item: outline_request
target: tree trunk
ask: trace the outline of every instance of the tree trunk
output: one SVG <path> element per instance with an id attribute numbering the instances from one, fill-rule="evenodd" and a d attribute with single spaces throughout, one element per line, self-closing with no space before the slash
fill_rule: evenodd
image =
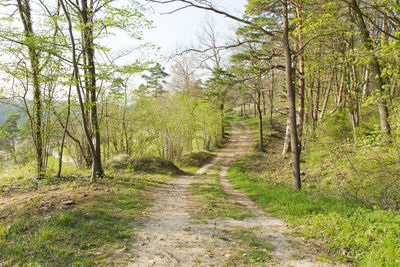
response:
<path id="1" fill-rule="evenodd" d="M 299 88 L 298 92 L 299 96 L 298 102 L 297 125 L 298 138 L 299 146 L 299 153 L 301 153 L 302 144 L 303 130 L 305 111 L 304 109 L 305 105 L 305 77 L 304 79 L 305 71 L 305 63 L 303 49 L 302 20 L 302 8 L 301 1 L 296 2 L 296 14 L 298 21 L 298 37 L 297 46 L 298 50 L 301 49 L 298 56 L 299 74 Z"/>
<path id="2" fill-rule="evenodd" d="M 90 134 L 89 129 L 88 123 L 86 119 L 85 112 L 86 114 L 85 105 L 82 96 L 80 85 L 79 81 L 80 77 L 79 72 L 79 66 L 78 59 L 76 51 L 75 38 L 74 38 L 72 22 L 69 12 L 64 2 L 64 0 L 60 0 L 61 5 L 63 9 L 68 22 L 68 27 L 71 40 L 72 54 L 72 59 L 74 71 L 75 84 L 77 92 L 82 119 L 82 123 L 86 139 L 88 143 L 92 157 L 93 161 L 92 166 L 92 174 L 91 179 L 92 181 L 96 180 L 97 174 L 96 170 L 98 166 L 95 161 L 96 155 L 95 147 L 92 141 L 92 138 Z"/>
<path id="3" fill-rule="evenodd" d="M 270 125 L 273 126 L 273 116 L 274 102 L 273 104 L 274 98 L 274 71 L 272 70 L 271 78 L 271 82 L 270 86 L 269 95 L 270 109 L 269 113 L 270 117 Z"/>
<path id="4" fill-rule="evenodd" d="M 94 58 L 93 28 L 93 16 L 91 16 L 91 10 L 94 8 L 92 4 L 88 6 L 87 0 L 82 0 L 82 13 L 81 11 L 82 22 L 84 26 L 83 31 L 84 41 L 83 45 L 83 49 L 87 59 L 88 65 L 87 67 L 88 71 L 88 82 L 89 86 L 88 90 L 90 93 L 90 112 L 92 128 L 92 134 L 94 146 L 94 153 L 92 169 L 92 180 L 96 180 L 96 177 L 101 177 L 104 175 L 104 171 L 102 167 L 101 156 L 101 147 L 100 130 L 98 121 L 97 108 L 97 99 L 96 76 L 96 72 Z"/>
<path id="5" fill-rule="evenodd" d="M 263 89 L 262 94 L 263 108 L 263 115 L 267 116 L 265 115 L 267 114 L 266 103 L 265 92 Z"/>
<path id="6" fill-rule="evenodd" d="M 381 76 L 381 67 L 378 58 L 374 55 L 372 55 L 372 59 L 370 65 L 371 70 L 374 77 L 373 81 L 375 89 L 379 94 L 378 103 L 378 108 L 380 117 L 381 131 L 386 135 L 390 135 L 390 131 L 391 131 L 388 118 L 389 116 L 387 104 L 385 97 L 385 92 L 384 83 Z M 375 48 L 371 39 L 370 33 L 366 26 L 362 12 L 360 8 L 357 0 L 351 0 L 350 6 L 353 11 L 353 15 L 356 23 L 360 30 L 361 36 L 362 41 L 365 48 L 369 51 L 373 53 Z"/>
<path id="7" fill-rule="evenodd" d="M 333 75 L 332 78 L 331 78 L 327 89 L 325 93 L 325 96 L 323 104 L 320 115 L 319 119 L 322 120 L 324 117 L 327 106 L 329 99 L 331 89 L 333 80 Z"/>
<path id="8" fill-rule="evenodd" d="M 290 138 L 289 123 L 290 123 L 289 120 L 287 120 L 285 134 L 284 143 L 282 152 L 282 156 L 286 156 L 291 151 L 291 147 L 290 142 L 291 142 Z"/>
<path id="9" fill-rule="evenodd" d="M 298 140 L 296 120 L 295 90 L 294 90 L 292 70 L 291 53 L 289 41 L 288 0 L 283 0 L 283 27 L 282 44 L 285 56 L 286 81 L 287 93 L 287 97 L 289 110 L 288 115 L 289 126 L 289 130 L 291 141 L 292 168 L 293 180 L 293 187 L 297 190 L 301 190 L 300 165 L 300 156 L 298 148 Z"/>
<path id="10" fill-rule="evenodd" d="M 33 84 L 33 108 L 32 131 L 33 139 L 35 146 L 37 165 L 37 178 L 40 179 L 44 178 L 45 170 L 44 153 L 42 131 L 42 108 L 41 93 L 39 77 L 40 76 L 39 61 L 39 54 L 35 46 L 35 42 L 31 14 L 30 0 L 17 0 L 18 9 L 22 22 L 23 22 L 26 46 L 28 47 L 30 64 L 32 78 Z"/>
<path id="11" fill-rule="evenodd" d="M 321 77 L 319 73 L 318 73 L 316 89 L 315 95 L 314 104 L 312 112 L 312 117 L 313 121 L 312 125 L 313 131 L 315 131 L 317 124 L 318 120 L 319 104 L 320 100 L 321 82 Z"/>
<path id="12" fill-rule="evenodd" d="M 65 140 L 66 136 L 68 129 L 67 131 L 69 121 L 71 104 L 70 102 L 71 98 L 71 87 L 73 86 L 70 86 L 68 95 L 67 106 L 67 114 L 65 126 L 63 133 L 62 141 L 61 143 L 59 157 L 57 176 L 58 178 L 61 177 L 62 167 L 63 159 L 63 155 Z"/>
<path id="13" fill-rule="evenodd" d="M 220 123 L 221 123 L 220 127 L 221 141 L 224 139 L 225 133 L 224 122 L 225 124 L 224 117 L 224 105 L 222 102 L 220 105 Z"/>
<path id="14" fill-rule="evenodd" d="M 257 91 L 257 107 L 259 122 L 259 150 L 260 152 L 264 152 L 263 132 L 263 112 L 261 108 L 261 77 L 258 78 Z"/>

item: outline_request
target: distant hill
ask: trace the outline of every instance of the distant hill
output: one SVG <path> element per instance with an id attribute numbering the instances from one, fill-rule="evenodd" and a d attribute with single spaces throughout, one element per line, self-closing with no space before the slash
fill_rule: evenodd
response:
<path id="1" fill-rule="evenodd" d="M 18 112 L 19 110 L 18 108 L 12 105 L 8 104 L 0 103 L 0 125 L 2 125 L 4 121 L 8 116 L 8 114 L 15 112 Z"/>

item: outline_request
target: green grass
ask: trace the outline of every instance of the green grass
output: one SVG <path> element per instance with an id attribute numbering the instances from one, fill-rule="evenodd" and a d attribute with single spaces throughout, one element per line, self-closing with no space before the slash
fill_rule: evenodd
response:
<path id="1" fill-rule="evenodd" d="M 266 240 L 260 240 L 253 232 L 257 229 L 252 229 L 241 227 L 234 227 L 229 231 L 227 231 L 226 236 L 220 238 L 220 239 L 233 240 L 240 244 L 241 249 L 235 251 L 234 255 L 228 260 L 226 264 L 230 266 L 261 264 L 271 263 L 272 258 L 268 253 L 273 250 L 272 245 Z"/>
<path id="2" fill-rule="evenodd" d="M 192 210 L 192 214 L 194 218 L 201 219 L 231 218 L 235 219 L 242 220 L 253 215 L 246 211 L 245 207 L 239 203 L 232 201 L 227 193 L 223 190 L 222 186 L 219 182 L 219 175 L 217 172 L 216 174 L 204 175 L 191 185 L 195 196 L 198 200 Z"/>
<path id="3" fill-rule="evenodd" d="M 400 266 L 400 216 L 398 212 L 374 209 L 362 203 L 350 200 L 340 200 L 315 192 L 295 191 L 286 187 L 271 185 L 268 180 L 247 172 L 246 158 L 244 158 L 235 164 L 228 172 L 228 177 L 235 187 L 243 190 L 264 209 L 278 217 L 283 218 L 303 236 L 314 238 L 324 241 L 327 247 L 332 253 L 336 260 L 351 261 L 362 266 Z"/>
<path id="4" fill-rule="evenodd" d="M 131 224 L 137 217 L 142 217 L 145 210 L 149 205 L 150 200 L 143 190 L 161 183 L 168 179 L 171 175 L 123 172 L 117 172 L 111 177 L 105 178 L 98 182 L 93 190 L 93 185 L 79 186 L 75 190 L 81 192 L 88 192 L 89 196 L 83 199 L 78 199 L 72 208 L 65 210 L 57 207 L 44 213 L 40 209 L 44 197 L 40 194 L 20 209 L 15 217 L 6 221 L 0 222 L 0 265 L 5 266 L 80 266 L 107 265 L 111 262 L 118 263 L 115 259 L 111 259 L 115 250 L 127 247 L 134 241 L 134 231 Z"/>
<path id="5" fill-rule="evenodd" d="M 30 162 L 25 165 L 12 164 L 7 169 L 0 172 L 0 194 L 10 194 L 33 191 L 45 188 L 58 187 L 59 185 L 72 184 L 79 185 L 88 183 L 90 179 L 89 174 L 91 170 L 85 169 L 80 169 L 77 167 L 63 163 L 63 167 L 62 178 L 55 177 L 56 169 L 49 169 L 48 172 L 44 178 L 39 180 L 35 178 L 36 176 L 36 167 L 34 162 Z"/>
<path id="6" fill-rule="evenodd" d="M 215 155 L 216 154 L 208 151 L 199 151 L 197 152 L 193 152 L 189 154 L 183 156 L 179 163 L 179 167 L 187 168 L 194 167 L 201 167 L 212 159 Z"/>

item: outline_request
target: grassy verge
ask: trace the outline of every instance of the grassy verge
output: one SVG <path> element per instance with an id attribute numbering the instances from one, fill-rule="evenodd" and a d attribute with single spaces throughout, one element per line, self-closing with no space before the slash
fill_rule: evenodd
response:
<path id="1" fill-rule="evenodd" d="M 134 240 L 134 230 L 131 224 L 136 219 L 143 216 L 144 212 L 149 205 L 150 199 L 146 190 L 167 180 L 172 174 L 167 172 L 163 174 L 136 172 L 120 170 L 113 173 L 95 184 L 89 184 L 86 180 L 79 181 L 64 179 L 64 183 L 60 182 L 49 187 L 43 187 L 36 191 L 6 195 L 0 198 L 0 212 L 7 215 L 0 218 L 0 266 L 85 266 L 117 264 L 123 264 L 124 259 L 120 257 Z M 24 187 L 28 189 L 32 187 Z"/>
<path id="2" fill-rule="evenodd" d="M 227 218 L 231 218 L 237 220 L 243 220 L 254 215 L 246 211 L 246 207 L 239 203 L 232 200 L 229 195 L 224 190 L 219 181 L 219 168 L 210 168 L 211 174 L 203 175 L 196 180 L 191 186 L 196 200 L 191 210 L 191 214 L 194 219 L 201 220 L 215 220 Z M 264 265 L 271 262 L 272 258 L 269 254 L 273 248 L 267 240 L 261 239 L 254 233 L 256 227 L 252 228 L 236 226 L 230 227 L 223 227 L 215 237 L 227 242 L 227 259 L 225 263 L 226 266 L 243 266 Z"/>
<path id="3" fill-rule="evenodd" d="M 252 153 L 243 156 L 228 172 L 228 177 L 235 187 L 245 191 L 265 210 L 285 220 L 292 226 L 296 228 L 301 235 L 322 240 L 334 256 L 336 260 L 349 261 L 365 266 L 400 266 L 400 217 L 398 212 L 374 209 L 359 202 L 336 199 L 319 193 L 306 191 L 298 192 L 285 187 L 271 184 L 270 180 L 254 173 L 248 168 L 252 162 Z"/>
<path id="4" fill-rule="evenodd" d="M 331 253 L 330 258 L 341 261 L 350 261 L 361 266 L 400 266 L 400 216 L 399 212 L 372 207 L 358 201 L 334 198 L 322 191 L 318 191 L 318 183 L 313 183 L 308 177 L 304 184 L 304 190 L 300 192 L 290 189 L 291 180 L 289 159 L 282 158 L 280 151 L 283 143 L 282 132 L 278 135 L 270 129 L 265 129 L 267 141 L 265 149 L 267 153 L 250 152 L 241 158 L 228 172 L 228 177 L 235 187 L 243 190 L 265 210 L 287 221 L 300 235 L 323 241 Z M 253 119 L 240 118 L 244 121 L 254 130 L 258 128 Z"/>
<path id="5" fill-rule="evenodd" d="M 208 219 L 225 218 L 242 219 L 253 216 L 252 214 L 248 213 L 242 205 L 229 199 L 229 195 L 223 190 L 222 186 L 219 182 L 219 173 L 204 175 L 191 184 L 192 189 L 197 200 L 195 205 L 191 211 L 193 217 L 197 219 Z"/>
<path id="6" fill-rule="evenodd" d="M 235 241 L 240 249 L 236 250 L 226 263 L 227 266 L 232 266 L 255 265 L 259 266 L 260 264 L 264 265 L 272 263 L 272 258 L 269 254 L 273 249 L 272 245 L 269 244 L 267 240 L 261 240 L 252 232 L 256 229 L 252 229 L 236 226 L 226 232 L 224 236 L 220 237 L 228 241 L 236 240 Z"/>

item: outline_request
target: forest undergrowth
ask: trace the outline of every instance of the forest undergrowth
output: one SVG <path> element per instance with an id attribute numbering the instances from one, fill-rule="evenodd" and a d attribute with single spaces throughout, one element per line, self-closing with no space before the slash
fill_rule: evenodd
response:
<path id="1" fill-rule="evenodd" d="M 400 264 L 400 244 L 399 240 L 400 220 L 399 212 L 384 205 L 384 201 L 380 201 L 383 205 L 373 204 L 377 201 L 362 201 L 373 199 L 371 195 L 365 194 L 366 199 L 358 198 L 353 194 L 343 195 L 336 192 L 345 189 L 336 184 L 337 188 L 318 186 L 326 179 L 341 179 L 341 177 L 331 173 L 327 174 L 328 166 L 316 163 L 316 153 L 319 162 L 330 162 L 329 151 L 320 146 L 320 152 L 316 151 L 317 144 L 304 152 L 305 157 L 302 161 L 302 169 L 303 191 L 296 191 L 291 189 L 290 162 L 281 155 L 281 149 L 283 141 L 277 134 L 278 129 L 270 128 L 265 132 L 266 146 L 266 153 L 256 152 L 257 145 L 233 165 L 228 172 L 228 176 L 234 187 L 244 191 L 266 211 L 286 221 L 298 235 L 323 241 L 326 247 L 331 253 L 331 261 L 338 261 L 351 262 L 361 266 L 396 266 Z M 238 118 L 247 122 L 255 130 L 257 119 L 249 118 Z M 350 160 L 354 160 L 354 150 Z M 368 166 L 372 169 L 375 166 Z M 257 135 L 254 140 L 258 140 Z"/>
<path id="2" fill-rule="evenodd" d="M 57 179 L 50 177 L 35 184 L 36 179 L 26 180 L 17 188 L 3 184 L 3 192 L 0 198 L 0 262 L 2 266 L 86 266 L 118 264 L 119 260 L 115 255 L 129 247 L 135 240 L 135 234 L 131 224 L 139 218 L 146 216 L 146 210 L 150 205 L 151 199 L 148 193 L 153 186 L 158 186 L 182 171 L 171 163 L 157 159 L 146 158 L 141 162 L 140 171 L 133 168 L 139 168 L 137 160 L 128 166 L 120 168 L 110 165 L 108 169 L 109 175 L 96 183 L 91 183 L 87 175 L 66 177 Z"/>

